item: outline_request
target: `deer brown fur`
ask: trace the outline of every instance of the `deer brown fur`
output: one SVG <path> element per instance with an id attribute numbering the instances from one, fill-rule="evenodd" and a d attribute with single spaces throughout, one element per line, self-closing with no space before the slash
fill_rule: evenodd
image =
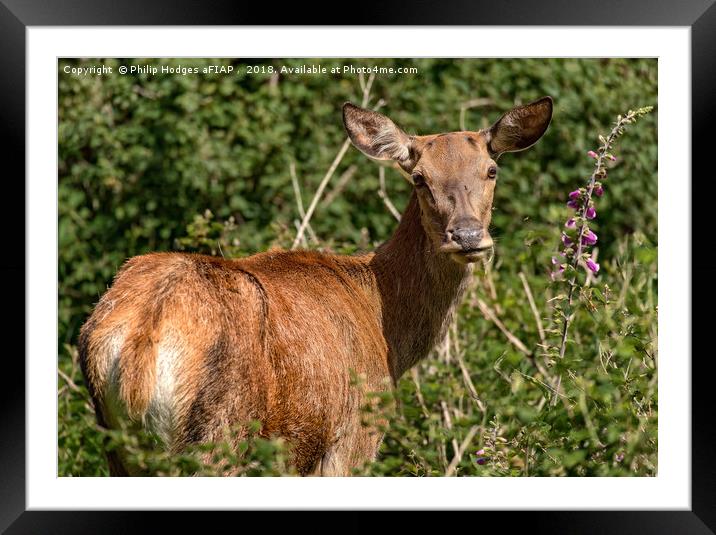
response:
<path id="1" fill-rule="evenodd" d="M 360 422 L 366 392 L 389 390 L 405 371 L 427 355 L 442 335 L 469 281 L 474 263 L 492 252 L 492 241 L 488 233 L 496 171 L 495 161 L 502 152 L 526 149 L 543 135 L 551 118 L 552 101 L 547 97 L 505 113 L 489 130 L 410 137 L 385 116 L 346 103 L 343 120 L 353 144 L 373 159 L 395 159 L 416 185 L 394 236 L 372 253 L 350 256 L 304 251 L 270 251 L 234 260 L 184 253 L 154 253 L 129 259 L 82 328 L 79 339 L 81 364 L 101 426 L 114 428 L 127 421 L 141 424 L 158 435 L 169 450 L 178 452 L 190 444 L 221 440 L 228 427 L 260 419 L 264 436 L 281 435 L 291 444 L 294 464 L 300 474 L 349 475 L 352 468 L 374 458 L 383 436 Z M 117 455 L 110 454 L 110 468 L 113 475 L 138 473 Z M 353 373 L 362 378 L 361 388 L 352 381 Z"/>

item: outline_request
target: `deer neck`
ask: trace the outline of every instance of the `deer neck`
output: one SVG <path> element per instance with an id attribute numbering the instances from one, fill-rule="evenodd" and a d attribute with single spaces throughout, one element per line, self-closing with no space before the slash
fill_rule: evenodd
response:
<path id="1" fill-rule="evenodd" d="M 457 264 L 446 255 L 437 253 L 421 222 L 421 211 L 417 197 L 413 191 L 407 207 L 393 236 L 376 250 L 370 262 L 370 266 L 375 275 L 381 306 L 383 331 L 388 345 L 388 362 L 394 382 L 408 369 L 424 358 L 444 335 L 454 312 L 469 282 L 473 266 Z"/>

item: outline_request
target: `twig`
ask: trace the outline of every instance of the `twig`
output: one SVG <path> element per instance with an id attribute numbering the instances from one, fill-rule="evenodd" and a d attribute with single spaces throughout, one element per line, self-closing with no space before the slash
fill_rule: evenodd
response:
<path id="1" fill-rule="evenodd" d="M 453 475 L 465 452 L 477 432 L 481 427 L 476 425 L 472 426 L 467 435 L 463 441 L 459 446 L 457 451 L 449 465 L 445 473 L 445 477 L 450 477 Z"/>
<path id="2" fill-rule="evenodd" d="M 302 220 L 305 216 L 305 212 L 302 199 L 302 196 L 297 176 L 295 163 L 291 160 L 289 163 L 289 171 L 292 183 L 298 211 L 299 215 Z M 314 243 L 319 243 L 317 237 L 309 222 L 306 227 L 311 239 Z M 296 228 L 300 228 L 300 224 L 299 226 Z"/>
<path id="3" fill-rule="evenodd" d="M 81 392 L 81 390 L 71 378 L 65 374 L 62 370 L 58 368 L 58 373 L 72 390 L 76 392 Z"/>
<path id="4" fill-rule="evenodd" d="M 426 418 L 430 418 L 430 413 L 427 408 L 421 389 L 419 381 L 419 376 L 417 366 L 410 369 L 411 373 L 412 379 L 415 385 L 416 391 L 416 396 L 421 407 L 423 413 Z"/>
<path id="5" fill-rule="evenodd" d="M 380 166 L 379 169 L 379 189 L 378 194 L 390 212 L 397 221 L 401 221 L 401 216 L 400 212 L 396 209 L 394 205 L 391 201 L 387 193 L 385 183 L 385 171 L 384 167 Z"/>
<path id="6" fill-rule="evenodd" d="M 530 375 L 526 374 L 520 370 L 516 369 L 514 370 L 527 379 L 532 380 L 538 383 L 554 393 L 557 397 L 558 396 L 565 398 L 566 396 L 563 394 L 556 388 L 542 381 L 537 378 Z"/>
<path id="7" fill-rule="evenodd" d="M 519 272 L 519 276 L 521 280 L 532 311 L 536 322 L 539 335 L 542 346 L 547 346 L 546 338 L 539 313 L 530 288 L 527 280 L 523 272 Z"/>
<path id="8" fill-rule="evenodd" d="M 471 108 L 489 106 L 493 104 L 492 100 L 488 98 L 477 98 L 465 102 L 461 105 L 460 112 L 460 119 L 459 117 L 460 128 L 463 132 L 467 130 L 465 120 L 466 111 Z"/>
<path id="9" fill-rule="evenodd" d="M 464 382 L 469 392 L 471 397 L 475 402 L 479 410 L 484 413 L 486 412 L 486 408 L 482 402 L 479 398 L 477 391 L 471 379 L 468 371 L 463 360 L 462 355 L 458 354 L 457 358 L 459 366 L 461 370 L 463 377 Z"/>
<path id="10" fill-rule="evenodd" d="M 297 235 L 292 245 L 291 249 L 295 249 L 298 245 L 314 212 L 320 198 L 325 188 L 348 149 L 350 145 L 350 139 L 347 138 L 344 142 L 339 151 L 321 182 L 313 198 L 305 215 L 302 220 L 298 230 Z"/>
<path id="11" fill-rule="evenodd" d="M 373 83 L 375 79 L 375 73 L 371 72 L 368 79 L 367 83 L 364 82 L 364 78 L 362 74 L 363 73 L 359 73 L 359 82 L 363 93 L 362 98 L 361 107 L 365 107 L 368 105 L 370 98 L 370 93 Z"/>
<path id="12" fill-rule="evenodd" d="M 349 138 L 346 138 L 327 172 L 323 178 L 302 220 L 291 248 L 294 249 L 299 245 L 310 220 L 327 185 L 347 151 L 351 143 Z M 370 98 L 370 91 L 375 77 L 375 73 L 371 73 L 366 83 L 364 84 L 361 77 L 359 77 L 360 82 L 363 89 L 363 97 L 361 107 L 365 107 L 368 103 Z"/>
<path id="13" fill-rule="evenodd" d="M 441 400 L 440 403 L 442 411 L 446 426 L 448 430 L 452 431 L 453 428 L 451 418 L 448 410 L 447 403 L 443 400 Z M 458 452 L 459 448 L 457 441 L 454 436 L 451 441 L 453 448 L 454 456 Z"/>
<path id="14" fill-rule="evenodd" d="M 294 219 L 294 225 L 297 233 L 300 227 L 300 222 L 298 219 Z M 301 238 L 301 244 L 303 247 L 307 247 L 308 245 L 307 241 L 304 235 Z"/>
<path id="15" fill-rule="evenodd" d="M 498 299 L 496 289 L 494 282 L 493 276 L 492 263 L 487 263 L 485 270 L 485 277 L 482 278 L 485 282 L 489 291 L 491 300 L 495 303 L 495 308 L 497 313 L 501 315 L 502 311 L 501 308 L 497 300 Z"/>
<path id="16" fill-rule="evenodd" d="M 340 176 L 335 185 L 326 195 L 319 205 L 322 207 L 330 205 L 338 196 L 343 190 L 355 173 L 357 169 L 357 165 L 350 165 Z"/>
<path id="17" fill-rule="evenodd" d="M 513 345 L 521 352 L 529 356 L 533 353 L 526 347 L 524 343 L 520 340 L 511 332 L 510 332 L 496 315 L 479 297 L 475 297 L 476 303 L 485 317 L 494 323 Z"/>

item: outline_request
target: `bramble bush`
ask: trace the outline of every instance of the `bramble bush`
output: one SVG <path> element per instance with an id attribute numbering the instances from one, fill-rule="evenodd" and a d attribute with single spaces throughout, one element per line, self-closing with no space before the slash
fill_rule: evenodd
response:
<path id="1" fill-rule="evenodd" d="M 565 193 L 583 185 L 595 161 L 585 157 L 623 110 L 657 103 L 657 61 L 652 59 L 408 59 L 351 60 L 353 64 L 418 67 L 418 75 L 375 76 L 368 101 L 412 134 L 484 128 L 513 105 L 550 94 L 556 102 L 553 121 L 545 136 L 529 152 L 503 155 L 491 231 L 497 247 L 493 263 L 480 269 L 449 333 L 432 355 L 402 378 L 392 400 L 380 400 L 390 409 L 387 433 L 377 461 L 355 471 L 365 475 L 655 475 L 657 470 L 657 157 L 656 111 L 646 115 L 619 140 L 596 218 L 580 213 L 598 239 L 588 259 L 600 266 L 596 273 L 581 270 L 563 356 L 553 354 L 561 343 L 564 289 L 549 279 L 556 247 L 574 209 L 565 205 Z M 86 60 L 59 61 L 59 476 L 107 475 L 103 447 L 124 447 L 154 474 L 211 473 L 227 463 L 247 475 L 290 473 L 281 441 L 248 438 L 240 456 L 215 444 L 222 454 L 204 463 L 201 448 L 173 458 L 151 447 L 151 439 L 126 433 L 103 434 L 97 429 L 77 362 L 76 339 L 80 326 L 124 259 L 150 251 L 183 250 L 238 257 L 276 246 L 291 247 L 301 215 L 295 189 L 307 206 L 345 139 L 340 112 L 343 101 L 361 102 L 367 80 L 356 76 L 138 75 L 85 77 L 63 74 L 62 67 Z M 396 223 L 381 197 L 378 166 L 351 148 L 341 160 L 309 224 L 307 245 L 347 253 L 371 248 L 388 237 Z M 385 192 L 399 210 L 406 204 L 409 186 L 393 168 L 385 168 Z M 256 60 L 251 63 L 296 66 L 303 63 L 340 64 L 339 59 L 297 60 Z M 116 68 L 121 63 L 185 65 L 189 60 L 107 60 L 101 62 Z M 244 65 L 240 60 L 191 59 L 192 65 Z"/>

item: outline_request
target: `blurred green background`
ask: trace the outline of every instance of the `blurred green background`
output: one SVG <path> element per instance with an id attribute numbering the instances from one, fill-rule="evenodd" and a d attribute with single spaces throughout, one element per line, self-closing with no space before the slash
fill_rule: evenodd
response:
<path id="1" fill-rule="evenodd" d="M 525 281 L 535 298 L 549 345 L 556 343 L 550 301 L 554 294 L 547 273 L 567 214 L 566 193 L 586 183 L 594 162 L 584 155 L 598 146 L 597 134 L 607 134 L 618 113 L 657 103 L 657 59 L 386 59 L 242 60 L 191 59 L 59 60 L 59 475 L 103 475 L 108 472 L 101 454 L 102 438 L 95 425 L 77 364 L 76 341 L 79 328 L 126 258 L 151 251 L 184 250 L 241 257 L 273 246 L 290 247 L 300 218 L 290 172 L 293 165 L 306 207 L 345 139 L 340 108 L 346 100 L 360 105 L 370 80 L 368 107 L 377 107 L 409 133 L 422 134 L 487 127 L 512 106 L 549 94 L 555 101 L 554 119 L 545 136 L 529 151 L 502 156 L 491 231 L 497 245 L 496 258 L 470 291 L 448 341 L 399 383 L 397 411 L 377 461 L 360 472 L 373 475 L 442 475 L 449 469 L 458 475 L 656 475 L 657 441 L 657 110 L 643 119 L 619 140 L 594 225 L 602 269 L 591 285 L 600 291 L 582 297 L 564 361 L 549 364 L 549 372 L 563 376 L 564 397 L 554 404 L 542 373 L 476 305 L 478 299 L 541 360 L 545 348 L 526 295 Z M 379 196 L 379 166 L 351 147 L 342 159 L 310 223 L 322 249 L 348 253 L 371 248 L 389 237 L 396 223 Z M 308 64 L 417 67 L 417 74 L 358 76 L 354 74 L 276 74 L 280 68 Z M 117 74 L 118 66 L 234 66 L 233 74 Z M 385 168 L 387 194 L 400 211 L 408 200 L 409 186 L 395 169 Z M 111 65 L 114 73 L 101 76 L 65 74 L 65 66 Z M 260 65 L 259 74 L 246 74 L 246 65 Z M 485 449 L 481 465 L 473 453 Z"/>

